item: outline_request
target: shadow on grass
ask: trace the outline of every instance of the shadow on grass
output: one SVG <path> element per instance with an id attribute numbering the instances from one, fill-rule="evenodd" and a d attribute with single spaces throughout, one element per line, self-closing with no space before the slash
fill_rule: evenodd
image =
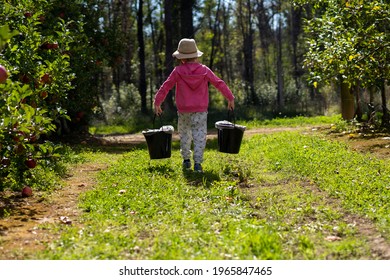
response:
<path id="1" fill-rule="evenodd" d="M 207 171 L 202 172 L 204 173 L 195 172 L 191 170 L 183 170 L 183 174 L 187 181 L 189 185 L 195 186 L 198 187 L 210 188 L 213 184 L 216 181 L 220 181 L 221 179 L 219 175 L 213 172 Z"/>
<path id="2" fill-rule="evenodd" d="M 158 173 L 167 174 L 174 173 L 175 170 L 169 165 L 171 164 L 167 164 L 153 165 L 149 162 L 148 171 L 152 173 Z"/>

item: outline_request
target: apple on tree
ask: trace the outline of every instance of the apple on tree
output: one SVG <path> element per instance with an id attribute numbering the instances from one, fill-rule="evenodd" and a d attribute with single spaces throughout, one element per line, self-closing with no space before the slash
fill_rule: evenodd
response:
<path id="1" fill-rule="evenodd" d="M 50 74 L 46 73 L 41 77 L 41 80 L 40 80 L 42 84 L 50 84 L 52 81 L 52 76 L 51 78 Z"/>
<path id="2" fill-rule="evenodd" d="M 2 65 L 0 65 L 0 83 L 4 83 L 7 79 L 8 78 L 8 74 L 6 68 Z"/>
<path id="3" fill-rule="evenodd" d="M 50 47 L 52 49 L 58 49 L 59 46 L 57 42 L 55 42 L 51 44 Z"/>
<path id="4" fill-rule="evenodd" d="M 40 93 L 40 97 L 43 99 L 45 99 L 48 95 L 47 91 L 43 91 Z"/>
<path id="5" fill-rule="evenodd" d="M 28 158 L 25 162 L 26 166 L 31 169 L 36 167 L 37 163 L 37 161 L 36 160 L 32 158 Z"/>

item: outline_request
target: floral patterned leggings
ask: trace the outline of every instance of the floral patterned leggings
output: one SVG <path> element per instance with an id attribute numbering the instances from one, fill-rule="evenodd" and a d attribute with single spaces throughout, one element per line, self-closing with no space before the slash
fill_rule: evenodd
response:
<path id="1" fill-rule="evenodd" d="M 194 113 L 178 113 L 178 130 L 180 137 L 180 149 L 183 159 L 191 159 L 191 145 L 193 140 L 194 150 L 193 159 L 195 163 L 203 163 L 203 158 L 204 150 L 206 145 L 207 129 L 207 112 L 198 112 Z"/>

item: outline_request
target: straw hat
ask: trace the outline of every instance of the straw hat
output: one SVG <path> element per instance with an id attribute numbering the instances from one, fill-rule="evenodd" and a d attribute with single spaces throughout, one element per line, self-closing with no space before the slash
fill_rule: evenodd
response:
<path id="1" fill-rule="evenodd" d="M 177 52 L 176 50 L 172 55 L 172 56 L 177 58 L 178 59 L 183 59 L 194 58 L 199 57 L 203 55 L 203 52 L 199 51 L 199 50 L 194 39 L 189 39 L 185 38 L 179 41 Z"/>

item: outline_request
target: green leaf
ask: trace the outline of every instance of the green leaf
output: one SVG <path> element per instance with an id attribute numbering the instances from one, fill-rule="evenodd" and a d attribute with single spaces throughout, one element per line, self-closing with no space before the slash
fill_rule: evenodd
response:
<path id="1" fill-rule="evenodd" d="M 18 31 L 15 30 L 11 32 L 8 25 L 3 25 L 5 26 L 0 26 L 0 49 L 2 49 L 9 40 L 14 36 L 18 34 Z"/>

